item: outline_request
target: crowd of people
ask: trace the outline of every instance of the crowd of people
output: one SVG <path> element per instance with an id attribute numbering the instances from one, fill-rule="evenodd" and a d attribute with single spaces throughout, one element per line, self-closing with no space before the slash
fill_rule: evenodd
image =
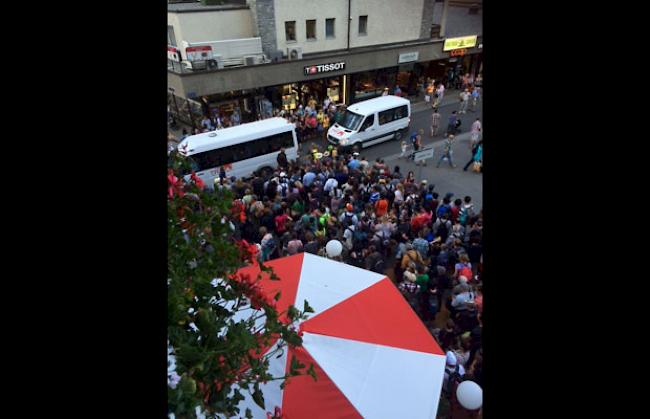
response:
<path id="1" fill-rule="evenodd" d="M 335 259 L 348 264 L 390 276 L 411 306 L 429 328 L 447 355 L 447 365 L 444 391 L 450 393 L 455 381 L 466 375 L 481 384 L 482 240 L 483 211 L 475 208 L 471 196 L 457 197 L 449 192 L 441 196 L 427 180 L 416 181 L 413 171 L 402 175 L 399 166 L 389 167 L 380 158 L 371 163 L 357 153 L 327 153 L 320 158 L 310 158 L 307 162 L 289 161 L 282 150 L 277 158 L 278 168 L 268 177 L 255 176 L 245 179 L 228 178 L 225 174 L 215 180 L 214 194 L 228 188 L 234 195 L 230 220 L 233 238 L 256 244 L 260 258 L 266 261 L 302 252 L 328 257 L 325 249 L 327 241 L 338 240 L 343 244 L 343 253 Z M 433 327 L 443 322 L 445 327 Z"/>

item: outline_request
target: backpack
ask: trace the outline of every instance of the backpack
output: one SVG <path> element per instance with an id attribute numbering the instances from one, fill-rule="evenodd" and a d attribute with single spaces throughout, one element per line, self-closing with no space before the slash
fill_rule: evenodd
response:
<path id="1" fill-rule="evenodd" d="M 442 222 L 441 220 L 441 222 L 437 229 L 436 228 L 435 236 L 438 237 L 442 237 L 441 241 L 444 242 L 446 241 L 449 233 L 448 229 L 447 222 Z"/>
<path id="2" fill-rule="evenodd" d="M 459 372 L 459 366 L 458 363 L 453 371 L 452 371 L 447 368 L 445 370 L 448 374 L 447 380 L 443 388 L 445 393 L 448 398 L 453 399 L 456 397 L 456 391 L 459 385 L 463 380 Z"/>
<path id="3" fill-rule="evenodd" d="M 350 215 L 346 212 L 344 216 L 343 225 L 346 227 L 348 227 L 353 224 L 353 215 Z"/>
<path id="4" fill-rule="evenodd" d="M 459 219 L 459 221 L 462 226 L 466 226 L 468 220 L 469 214 L 468 208 L 464 207 L 460 210 Z"/>
<path id="5" fill-rule="evenodd" d="M 382 274 L 385 272 L 385 266 L 384 261 L 383 259 L 379 259 L 374 265 L 371 270 L 374 272 Z"/>
<path id="6" fill-rule="evenodd" d="M 282 198 L 286 198 L 287 194 L 288 187 L 286 183 L 282 183 L 281 186 L 281 194 Z"/>
<path id="7" fill-rule="evenodd" d="M 317 241 L 311 241 L 313 242 L 309 242 L 303 246 L 303 248 L 304 252 L 316 255 L 318 252 L 318 248 L 319 246 Z"/>
<path id="8" fill-rule="evenodd" d="M 439 218 L 441 218 L 443 214 L 449 213 L 451 212 L 448 204 L 445 204 L 441 205 L 437 208 L 436 215 Z"/>
<path id="9" fill-rule="evenodd" d="M 470 268 L 467 266 L 463 266 L 457 273 L 457 278 L 461 277 L 459 276 L 465 276 L 470 282 L 473 278 L 473 274 L 471 268 Z"/>

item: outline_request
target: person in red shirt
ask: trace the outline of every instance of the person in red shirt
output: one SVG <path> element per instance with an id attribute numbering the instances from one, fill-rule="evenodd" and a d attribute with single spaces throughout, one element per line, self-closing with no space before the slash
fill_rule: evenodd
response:
<path id="1" fill-rule="evenodd" d="M 451 208 L 451 216 L 450 218 L 453 224 L 457 223 L 462 205 L 462 200 L 457 198 L 454 202 L 454 204 Z"/>
<path id="2" fill-rule="evenodd" d="M 375 204 L 375 214 L 377 218 L 379 218 L 383 216 L 387 213 L 389 206 L 388 200 L 384 197 L 386 196 L 382 194 L 382 197 Z"/>
<path id="3" fill-rule="evenodd" d="M 279 212 L 274 219 L 276 230 L 275 230 L 278 236 L 282 235 L 286 232 L 287 228 L 286 227 L 287 221 L 291 219 L 286 212 L 281 210 Z"/>

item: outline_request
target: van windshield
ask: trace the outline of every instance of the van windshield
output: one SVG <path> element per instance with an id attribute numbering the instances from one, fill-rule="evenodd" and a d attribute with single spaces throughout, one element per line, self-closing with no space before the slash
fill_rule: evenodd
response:
<path id="1" fill-rule="evenodd" d="M 363 119 L 363 116 L 347 110 L 339 124 L 345 128 L 352 130 L 358 130 L 359 126 Z"/>

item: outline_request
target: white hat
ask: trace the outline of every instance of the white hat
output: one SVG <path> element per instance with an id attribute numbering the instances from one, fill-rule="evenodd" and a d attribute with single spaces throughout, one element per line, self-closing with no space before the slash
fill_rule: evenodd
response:
<path id="1" fill-rule="evenodd" d="M 455 367 L 457 363 L 457 359 L 456 356 L 453 351 L 448 351 L 446 355 L 446 364 L 453 367 L 454 365 Z"/>
<path id="2" fill-rule="evenodd" d="M 286 177 L 286 173 L 285 172 L 281 172 L 279 176 L 282 177 Z"/>
<path id="3" fill-rule="evenodd" d="M 464 276 L 460 275 L 462 276 L 459 276 L 459 282 L 465 284 L 467 284 L 468 280 L 468 278 Z"/>
<path id="4" fill-rule="evenodd" d="M 359 153 L 358 152 L 354 152 L 353 155 L 353 156 L 357 157 L 355 156 L 359 156 Z"/>

